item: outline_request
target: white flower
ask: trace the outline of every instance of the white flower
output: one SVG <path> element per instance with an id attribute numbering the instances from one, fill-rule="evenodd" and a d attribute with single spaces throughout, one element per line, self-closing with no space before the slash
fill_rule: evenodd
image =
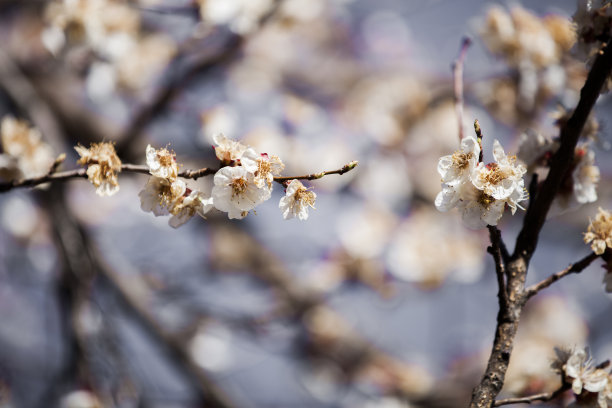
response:
<path id="1" fill-rule="evenodd" d="M 606 248 L 612 248 L 612 214 L 609 212 L 599 208 L 598 213 L 593 221 L 591 220 L 586 233 L 584 235 L 584 243 L 591 243 L 591 247 L 594 253 L 598 255 L 602 255 L 605 252 Z"/>
<path id="2" fill-rule="evenodd" d="M 309 216 L 308 211 L 308 207 L 316 208 L 314 206 L 316 195 L 313 191 L 309 191 L 299 180 L 295 179 L 288 184 L 286 191 L 286 195 L 280 199 L 279 207 L 283 213 L 283 219 L 290 219 L 296 217 L 300 220 L 306 220 Z"/>
<path id="3" fill-rule="evenodd" d="M 192 217 L 197 214 L 204 218 L 206 213 L 213 207 L 213 201 L 212 197 L 205 198 L 204 192 L 196 191 L 190 191 L 187 195 L 178 199 L 173 207 L 170 211 L 173 214 L 169 221 L 169 225 L 175 228 L 177 228 L 187 222 Z"/>
<path id="4" fill-rule="evenodd" d="M 442 182 L 451 185 L 456 185 L 469 178 L 471 173 L 476 167 L 478 163 L 480 152 L 480 147 L 478 141 L 472 137 L 464 137 L 461 142 L 461 149 L 452 155 L 444 156 L 439 160 L 438 167 L 438 171 L 442 178 Z"/>
<path id="5" fill-rule="evenodd" d="M 146 163 L 149 168 L 149 171 L 153 176 L 172 180 L 176 179 L 178 175 L 178 165 L 176 162 L 176 158 L 174 153 L 165 148 L 159 149 L 155 149 L 149 144 L 146 149 Z"/>
<path id="6" fill-rule="evenodd" d="M 216 208 L 222 211 L 227 212 L 230 219 L 241 219 L 245 217 L 247 213 L 260 203 L 270 198 L 272 192 L 267 188 L 258 188 L 254 181 L 254 176 L 243 167 L 231 167 L 227 166 L 220 169 L 214 176 L 214 186 L 212 190 L 213 203 Z"/>
<path id="7" fill-rule="evenodd" d="M 569 356 L 563 367 L 566 377 L 571 380 L 572 390 L 577 396 L 581 395 L 583 390 L 593 393 L 598 393 L 598 406 L 602 408 L 607 408 L 605 392 L 608 385 L 608 373 L 603 370 L 592 367 L 592 363 L 586 351 L 582 349 L 576 349 Z"/>
<path id="8" fill-rule="evenodd" d="M 278 176 L 284 168 L 284 165 L 278 157 L 273 155 L 269 156 L 267 153 L 257 154 L 252 148 L 248 148 L 243 154 L 241 158 L 241 165 L 248 171 L 254 175 L 254 181 L 258 188 L 262 188 L 266 187 L 272 190 L 272 184 L 275 176 Z"/>
<path id="9" fill-rule="evenodd" d="M 153 212 L 154 216 L 168 215 L 174 207 L 176 202 L 183 196 L 186 191 L 186 186 L 183 180 L 178 179 L 171 181 L 167 179 L 153 176 L 151 176 L 144 188 L 139 194 L 141 201 L 141 208 L 146 212 Z"/>
<path id="10" fill-rule="evenodd" d="M 597 200 L 596 186 L 600 178 L 600 172 L 598 167 L 594 165 L 594 152 L 585 146 L 577 147 L 575 156 L 578 161 L 572 175 L 574 196 L 577 202 L 581 204 L 593 202 Z"/>
<path id="11" fill-rule="evenodd" d="M 237 141 L 232 140 L 228 138 L 221 133 L 219 133 L 212 136 L 215 146 L 215 152 L 217 157 L 222 163 L 227 164 L 240 159 L 245 151 L 246 151 L 248 147 Z"/>
<path id="12" fill-rule="evenodd" d="M 515 166 L 516 157 L 507 157 L 499 141 L 495 140 L 493 148 L 493 154 L 496 162 L 485 165 L 480 162 L 472 181 L 475 187 L 497 200 L 503 200 L 510 206 L 513 215 L 515 213 L 518 203 L 526 198 L 523 176 L 527 169 L 521 164 Z"/>

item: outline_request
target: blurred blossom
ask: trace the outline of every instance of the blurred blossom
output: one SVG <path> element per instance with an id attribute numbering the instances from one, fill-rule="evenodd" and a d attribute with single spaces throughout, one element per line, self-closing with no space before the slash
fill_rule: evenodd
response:
<path id="1" fill-rule="evenodd" d="M 391 11 L 377 11 L 367 16 L 364 21 L 362 30 L 366 46 L 372 55 L 373 60 L 385 59 L 387 64 L 389 58 L 398 58 L 406 59 L 411 46 L 411 38 L 409 30 L 405 20 L 398 13 Z"/>
<path id="2" fill-rule="evenodd" d="M 329 403 L 336 401 L 344 395 L 346 391 L 347 378 L 340 368 L 332 362 L 320 361 L 315 360 L 313 361 L 308 361 L 308 366 L 304 367 L 300 376 L 300 380 L 305 388 L 312 396 L 321 401 Z"/>
<path id="3" fill-rule="evenodd" d="M 89 69 L 89 73 L 86 79 L 86 87 L 87 93 L 91 99 L 97 102 L 101 102 L 112 97 L 116 88 L 117 80 L 117 72 L 111 64 L 103 62 L 94 62 Z"/>
<path id="4" fill-rule="evenodd" d="M 360 258 L 367 259 L 381 256 L 389 239 L 390 233 L 396 223 L 396 216 L 388 210 L 383 207 L 372 204 L 351 207 L 339 214 L 337 224 L 338 236 L 341 244 L 350 255 L 356 258 Z"/>
<path id="5" fill-rule="evenodd" d="M 85 390 L 77 390 L 71 392 L 62 398 L 60 402 L 60 408 L 102 408 L 103 404 L 93 392 Z"/>
<path id="6" fill-rule="evenodd" d="M 482 237 L 467 230 L 460 225 L 455 216 L 438 213 L 431 207 L 415 209 L 399 226 L 392 236 L 386 259 L 388 269 L 397 278 L 416 283 L 425 287 L 435 287 L 441 284 L 448 278 L 461 282 L 471 283 L 477 280 L 481 275 L 484 269 L 483 246 Z"/>
<path id="7" fill-rule="evenodd" d="M 409 403 L 393 397 L 386 397 L 374 400 L 373 400 L 359 406 L 361 408 L 409 408 L 412 406 Z"/>
<path id="8" fill-rule="evenodd" d="M 513 395 L 524 395 L 543 392 L 551 392 L 560 386 L 560 376 L 550 368 L 551 362 L 555 359 L 554 347 L 571 347 L 584 344 L 587 339 L 588 331 L 585 320 L 574 311 L 571 304 L 563 298 L 555 296 L 547 296 L 530 303 L 524 312 L 517 335 L 511 362 L 507 373 L 504 390 Z"/>
<path id="9" fill-rule="evenodd" d="M 29 178 L 44 175 L 48 173 L 55 159 L 52 149 L 43 139 L 41 133 L 38 129 L 31 127 L 24 121 L 8 116 L 3 118 L 0 127 L 0 136 L 3 152 L 0 156 L 0 176 L 8 179 L 21 178 Z"/>
<path id="10" fill-rule="evenodd" d="M 395 152 L 374 152 L 366 157 L 366 161 L 361 161 L 359 167 L 359 177 L 355 178 L 354 187 L 365 199 L 370 200 L 378 205 L 393 209 L 404 207 L 410 202 L 413 191 L 409 170 L 406 160 L 402 154 Z"/>
<path id="11" fill-rule="evenodd" d="M 280 12 L 283 17 L 292 20 L 298 20 L 301 22 L 307 22 L 320 18 L 325 10 L 328 0 L 288 0 L 281 3 Z"/>
<path id="12" fill-rule="evenodd" d="M 3 202 L 1 216 L 3 229 L 9 232 L 16 237 L 20 239 L 29 239 L 39 229 L 41 221 L 41 215 L 39 210 L 34 204 L 28 196 L 15 194 L 7 196 Z"/>
<path id="13" fill-rule="evenodd" d="M 218 325 L 203 325 L 198 330 L 190 342 L 190 351 L 194 360 L 198 365 L 206 370 L 216 372 L 226 371 L 233 363 L 231 348 L 232 335 L 230 331 L 223 327 Z"/>
<path id="14" fill-rule="evenodd" d="M 203 145 L 209 145 L 214 135 L 219 133 L 224 134 L 235 134 L 237 130 L 238 120 L 238 114 L 232 106 L 228 104 L 220 104 L 209 109 L 203 112 L 200 117 L 202 124 L 202 136 L 201 140 Z"/>
<path id="15" fill-rule="evenodd" d="M 231 30 L 239 34 L 248 34 L 258 27 L 259 20 L 270 10 L 273 5 L 273 0 L 197 0 L 200 6 L 200 13 L 202 20 L 211 24 L 216 25 L 227 24 Z"/>

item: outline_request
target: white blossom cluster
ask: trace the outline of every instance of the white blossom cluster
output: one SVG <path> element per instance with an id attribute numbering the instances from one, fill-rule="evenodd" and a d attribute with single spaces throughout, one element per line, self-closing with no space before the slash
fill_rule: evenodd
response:
<path id="1" fill-rule="evenodd" d="M 453 154 L 441 158 L 438 164 L 438 171 L 441 177 L 442 185 L 442 190 L 435 199 L 436 208 L 440 211 L 447 211 L 457 206 L 462 213 L 462 218 L 465 225 L 472 229 L 478 229 L 497 224 L 507 205 L 511 210 L 513 215 L 517 208 L 523 208 L 518 204 L 526 198 L 523 176 L 527 169 L 521 164 L 516 164 L 516 157 L 506 155 L 500 143 L 496 139 L 494 143 L 493 154 L 495 162 L 487 164 L 479 161 L 481 149 L 480 144 L 474 137 L 465 137 L 461 143 L 461 149 Z"/>
<path id="2" fill-rule="evenodd" d="M 203 217 L 212 207 L 212 198 L 205 196 L 202 192 L 188 188 L 183 180 L 178 178 L 178 166 L 174 153 L 165 148 L 155 149 L 148 144 L 146 151 L 146 163 L 151 175 L 145 187 L 139 194 L 142 209 L 147 212 L 152 212 L 156 216 L 172 214 L 169 222 L 170 226 L 177 228 L 189 220 L 193 215 L 197 214 Z"/>
<path id="3" fill-rule="evenodd" d="M 196 214 L 203 216 L 214 207 L 228 214 L 229 219 L 242 219 L 258 205 L 271 197 L 274 179 L 284 168 L 284 164 L 277 156 L 258 153 L 252 148 L 230 139 L 221 134 L 216 134 L 213 138 L 215 145 L 215 152 L 222 166 L 214 175 L 214 185 L 209 196 L 201 192 L 187 187 L 184 181 L 179 178 L 178 165 L 174 154 L 164 148 L 156 150 L 149 145 L 146 150 L 146 162 L 152 175 L 144 189 L 140 193 L 141 207 L 144 211 L 153 212 L 156 216 L 172 214 L 169 224 L 175 228 L 183 224 Z M 287 183 L 286 194 L 281 200 L 279 206 L 285 219 L 296 218 L 303 220 L 308 219 L 308 207 L 314 208 L 315 193 L 305 188 L 299 180 L 294 179 Z"/>
<path id="4" fill-rule="evenodd" d="M 252 148 L 226 137 L 222 134 L 215 134 L 213 138 L 216 156 L 221 162 L 223 167 L 214 175 L 214 186 L 211 192 L 215 208 L 228 213 L 228 219 L 242 219 L 259 204 L 270 198 L 273 186 L 274 176 L 279 176 L 285 166 L 279 157 L 265 153 L 259 154 Z M 280 201 L 279 206 L 285 219 L 296 218 L 305 221 L 308 217 L 308 207 L 314 208 L 316 194 L 306 189 L 299 180 L 291 180 L 287 185 L 286 194 Z"/>
<path id="5" fill-rule="evenodd" d="M 571 388 L 576 397 L 576 401 L 568 406 L 576 408 L 580 407 L 607 408 L 612 402 L 612 375 L 603 369 L 594 367 L 591 359 L 587 351 L 583 349 L 576 349 L 572 351 L 568 351 L 556 349 L 557 359 L 553 362 L 552 367 L 563 376 L 565 382 L 571 384 Z"/>

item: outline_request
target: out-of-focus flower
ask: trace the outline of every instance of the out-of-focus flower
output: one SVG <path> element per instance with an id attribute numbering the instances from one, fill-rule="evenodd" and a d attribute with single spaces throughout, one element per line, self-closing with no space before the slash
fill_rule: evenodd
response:
<path id="1" fill-rule="evenodd" d="M 77 390 L 71 392 L 62 398 L 60 404 L 60 408 L 101 408 L 104 407 L 96 395 L 89 391 L 83 390 Z"/>
<path id="2" fill-rule="evenodd" d="M 549 15 L 541 19 L 527 10 L 519 6 L 512 7 L 509 14 L 501 7 L 495 5 L 489 11 L 481 30 L 481 37 L 490 51 L 503 57 L 509 65 L 517 67 L 526 62 L 540 68 L 557 63 L 563 54 L 570 49 L 573 44 L 575 36 L 570 21 L 560 16 L 554 15 Z"/>
<path id="3" fill-rule="evenodd" d="M 266 187 L 261 189 L 255 184 L 253 174 L 249 172 L 242 166 L 232 167 L 227 166 L 221 169 L 214 175 L 214 186 L 212 190 L 213 201 L 215 208 L 228 213 L 229 219 L 242 219 L 253 209 L 262 202 L 270 198 L 271 194 L 271 190 Z"/>
<path id="4" fill-rule="evenodd" d="M 87 165 L 87 174 L 89 181 L 96 187 L 96 193 L 101 196 L 111 196 L 119 191 L 119 186 L 117 178 L 117 173 L 121 172 L 121 162 L 112 143 L 104 142 L 102 143 L 93 143 L 89 149 L 79 145 L 75 146 L 75 149 L 81 156 L 77 163 L 81 165 Z"/>
<path id="5" fill-rule="evenodd" d="M 604 209 L 600 208 L 594 220 L 591 220 L 586 233 L 584 235 L 584 241 L 586 244 L 591 243 L 591 247 L 594 253 L 598 255 L 601 255 L 605 252 L 606 248 L 612 248 L 612 214 Z"/>
<path id="6" fill-rule="evenodd" d="M 254 175 L 254 181 L 258 188 L 265 188 L 272 189 L 272 184 L 274 180 L 274 176 L 279 176 L 285 166 L 278 156 L 273 155 L 269 155 L 265 153 L 261 154 L 257 154 L 252 148 L 248 148 L 243 154 L 241 158 L 241 163 L 243 167 Z"/>
<path id="7" fill-rule="evenodd" d="M 139 90 L 150 84 L 155 77 L 160 73 L 176 52 L 176 47 L 172 39 L 165 35 L 159 34 L 153 34 L 144 36 L 134 43 L 133 47 L 118 59 L 116 67 L 119 84 L 128 89 Z"/>
<path id="8" fill-rule="evenodd" d="M 603 408 L 607 408 L 606 395 L 606 391 L 609 381 L 609 374 L 602 369 L 598 369 L 592 366 L 592 360 L 590 359 L 587 351 L 583 349 L 576 349 L 572 351 L 557 350 L 557 359 L 553 362 L 552 367 L 563 375 L 567 382 L 571 383 L 572 390 L 576 396 L 577 400 L 577 406 L 582 406 L 580 403 L 581 396 L 585 396 L 591 400 L 587 393 L 593 393 L 597 394 L 597 399 L 589 406 Z"/>
<path id="9" fill-rule="evenodd" d="M 573 191 L 576 201 L 581 204 L 593 202 L 597 200 L 596 186 L 600 178 L 600 172 L 598 167 L 594 165 L 594 152 L 585 145 L 577 147 L 575 154 L 577 162 L 575 169 L 572 174 L 573 184 Z"/>
<path id="10" fill-rule="evenodd" d="M 48 173 L 55 159 L 51 147 L 43 141 L 39 130 L 29 127 L 26 122 L 8 116 L 3 119 L 0 128 L 0 137 L 2 144 L 3 154 L 0 155 L 0 174 L 7 178 L 16 178 L 18 177 L 29 178 L 43 175 Z"/>
<path id="11" fill-rule="evenodd" d="M 149 179 L 143 190 L 139 194 L 141 202 L 141 208 L 146 212 L 153 212 L 154 216 L 168 215 L 173 208 L 178 200 L 183 197 L 186 190 L 186 185 L 181 179 L 171 180 L 153 176 Z"/>
<path id="12" fill-rule="evenodd" d="M 247 34 L 257 28 L 259 20 L 273 5 L 272 0 L 197 0 L 200 6 L 200 14 L 203 21 L 216 25 L 225 24 L 229 25 L 230 29 L 239 34 Z"/>
<path id="13" fill-rule="evenodd" d="M 307 220 L 308 216 L 308 207 L 315 208 L 314 205 L 316 199 L 316 195 L 314 192 L 310 191 L 298 180 L 294 179 L 288 184 L 285 196 L 280 199 L 279 207 L 283 214 L 283 219 L 290 219 L 296 217 L 300 220 Z"/>
<path id="14" fill-rule="evenodd" d="M 176 201 L 170 212 L 172 216 L 169 221 L 169 225 L 176 229 L 188 221 L 196 214 L 200 215 L 204 219 L 206 214 L 213 206 L 213 201 L 212 197 L 206 197 L 205 194 L 199 191 L 191 191 L 187 190 L 187 195 L 180 198 Z"/>
<path id="15" fill-rule="evenodd" d="M 215 153 L 217 157 L 222 163 L 226 164 L 230 164 L 231 162 L 239 160 L 248 147 L 240 142 L 229 139 L 225 135 L 221 133 L 217 133 L 212 137 L 215 144 Z"/>
<path id="16" fill-rule="evenodd" d="M 178 166 L 174 152 L 172 152 L 165 148 L 157 149 L 154 148 L 149 144 L 146 149 L 146 162 L 150 172 L 153 176 L 170 180 L 175 180 L 178 175 Z"/>
<path id="17" fill-rule="evenodd" d="M 438 287 L 447 279 L 463 282 L 473 282 L 479 278 L 484 268 L 482 252 L 482 243 L 478 236 L 466 230 L 451 220 L 451 216 L 436 213 L 433 209 L 421 208 L 411 213 L 392 236 L 386 259 L 387 268 L 395 277 L 405 281 L 414 282 L 426 288 Z"/>

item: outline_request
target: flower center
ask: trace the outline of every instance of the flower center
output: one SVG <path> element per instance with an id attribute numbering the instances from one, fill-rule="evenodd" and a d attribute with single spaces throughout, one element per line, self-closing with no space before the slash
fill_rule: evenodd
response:
<path id="1" fill-rule="evenodd" d="M 463 169 L 467 167 L 469 164 L 470 159 L 473 157 L 473 153 L 465 153 L 458 151 L 452 155 L 453 162 L 455 166 L 459 169 Z"/>
<path id="2" fill-rule="evenodd" d="M 241 177 L 233 180 L 232 181 L 230 185 L 232 189 L 232 197 L 235 197 L 244 194 L 247 188 L 247 181 L 246 179 Z"/>

